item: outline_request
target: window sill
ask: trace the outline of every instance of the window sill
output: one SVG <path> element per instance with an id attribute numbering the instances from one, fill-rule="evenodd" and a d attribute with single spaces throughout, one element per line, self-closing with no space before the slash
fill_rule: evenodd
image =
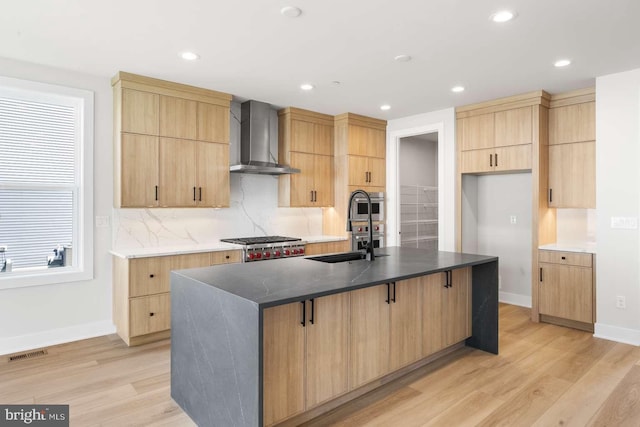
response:
<path id="1" fill-rule="evenodd" d="M 0 272 L 0 290 L 25 287 L 57 284 L 89 280 L 93 278 L 93 271 L 84 271 L 78 268 L 70 267 L 58 267 L 54 268 L 40 267 L 35 268 L 28 268 L 16 270 L 9 272 Z"/>

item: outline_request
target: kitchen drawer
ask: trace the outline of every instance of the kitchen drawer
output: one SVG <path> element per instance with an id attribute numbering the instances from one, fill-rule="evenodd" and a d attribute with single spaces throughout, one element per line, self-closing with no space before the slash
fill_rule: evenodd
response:
<path id="1" fill-rule="evenodd" d="M 211 259 L 210 264 L 215 265 L 233 263 L 238 263 L 242 261 L 242 251 L 238 250 L 230 250 L 232 251 L 227 251 L 211 252 Z"/>
<path id="2" fill-rule="evenodd" d="M 134 297 L 169 292 L 170 288 L 169 273 L 171 266 L 171 257 L 148 257 L 144 258 L 136 258 L 129 260 L 129 277 L 130 291 L 129 296 Z"/>
<path id="3" fill-rule="evenodd" d="M 539 263 L 548 263 L 586 267 L 592 267 L 592 254 L 588 253 L 563 252 L 557 251 L 553 251 L 539 250 Z"/>
<path id="4" fill-rule="evenodd" d="M 170 293 L 161 294 L 129 299 L 130 321 L 130 336 L 132 337 L 161 331 L 170 329 Z"/>

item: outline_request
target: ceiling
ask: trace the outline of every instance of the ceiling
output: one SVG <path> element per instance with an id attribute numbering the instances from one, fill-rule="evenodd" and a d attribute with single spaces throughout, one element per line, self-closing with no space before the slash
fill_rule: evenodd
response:
<path id="1" fill-rule="evenodd" d="M 0 56 L 63 68 L 110 78 L 120 70 L 227 92 L 243 99 L 258 99 L 279 107 L 293 106 L 331 114 L 351 112 L 384 119 L 392 119 L 542 89 L 555 93 L 595 85 L 595 77 L 640 67 L 640 0 L 406 0 L 402 1 L 378 0 L 121 0 L 99 1 L 75 0 L 0 0 Z M 518 12 L 516 20 L 498 25 L 488 18 L 491 14 L 504 8 Z M 303 11 L 297 19 L 280 15 L 282 6 L 296 6 Z M 200 60 L 188 62 L 178 56 L 186 49 L 200 54 Z M 552 64 L 559 58 L 570 58 L 574 63 L 558 70 Z M 393 61 L 400 53 L 412 56 L 409 62 Z M 307 81 L 316 87 L 306 93 L 298 87 Z M 467 90 L 456 94 L 449 89 L 462 84 Z M 378 109 L 383 103 L 392 106 L 387 112 Z"/>

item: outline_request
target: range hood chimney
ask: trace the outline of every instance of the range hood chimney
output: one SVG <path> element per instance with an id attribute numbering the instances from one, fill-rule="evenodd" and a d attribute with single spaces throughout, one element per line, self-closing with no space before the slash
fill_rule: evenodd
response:
<path id="1" fill-rule="evenodd" d="M 279 175 L 283 174 L 300 173 L 299 169 L 292 168 L 286 165 L 281 165 L 271 158 L 270 147 L 270 132 L 269 119 L 271 110 L 271 106 L 266 103 L 250 100 L 241 104 L 241 111 L 240 164 L 232 165 L 229 172 L 236 173 L 246 173 L 270 175 Z"/>

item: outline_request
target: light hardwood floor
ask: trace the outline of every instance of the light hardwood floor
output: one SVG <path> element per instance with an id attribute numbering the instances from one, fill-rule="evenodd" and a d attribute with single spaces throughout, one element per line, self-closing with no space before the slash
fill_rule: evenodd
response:
<path id="1" fill-rule="evenodd" d="M 438 361 L 307 424 L 307 426 L 532 426 L 640 426 L 640 348 L 594 338 L 589 333 L 547 324 L 529 322 L 529 310 L 514 306 L 500 305 L 500 355 L 496 356 L 468 348 L 460 349 L 444 361 Z M 48 348 L 48 355 L 34 359 L 9 362 L 3 356 L 0 362 L 0 404 L 27 403 L 70 404 L 71 426 L 148 426 L 152 425 L 193 426 L 192 422 L 170 398 L 170 345 L 168 340 L 128 349 L 117 336 L 108 336 Z"/>

